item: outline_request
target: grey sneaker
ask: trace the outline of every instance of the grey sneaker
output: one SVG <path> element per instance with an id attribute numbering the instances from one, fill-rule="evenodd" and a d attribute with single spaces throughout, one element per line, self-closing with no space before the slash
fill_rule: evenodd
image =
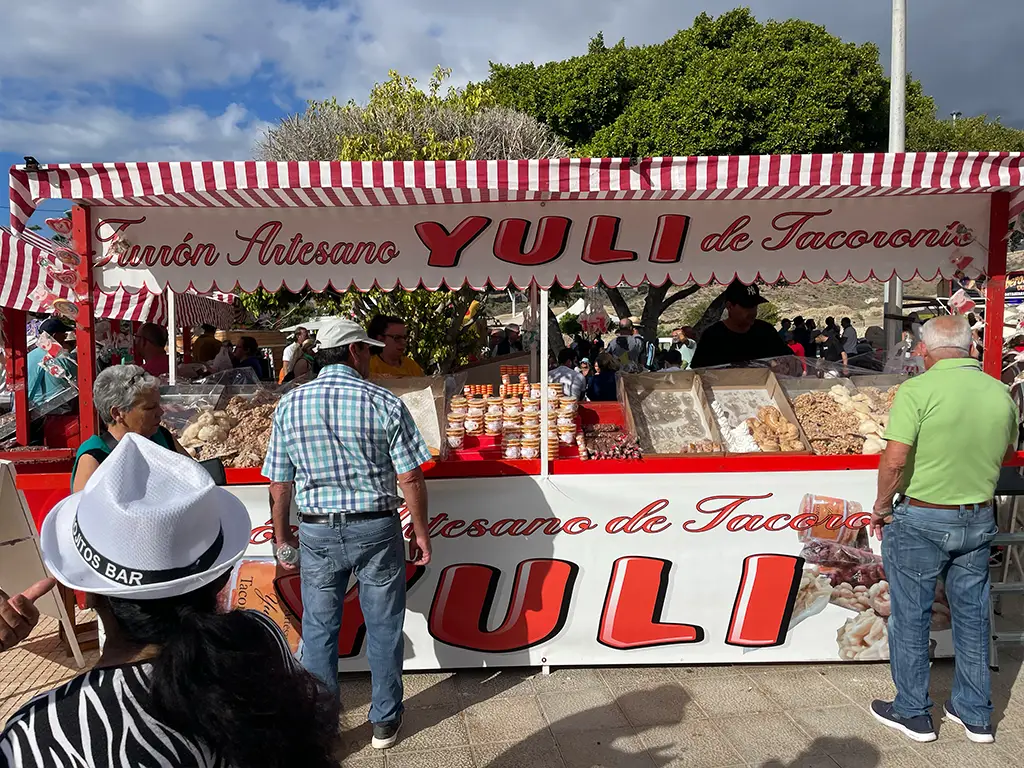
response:
<path id="1" fill-rule="evenodd" d="M 994 734 L 991 725 L 979 726 L 969 725 L 963 722 L 956 712 L 951 701 L 947 701 L 944 706 L 944 710 L 946 718 L 960 725 L 964 728 L 967 738 L 971 741 L 977 743 L 994 743 Z"/>
<path id="2" fill-rule="evenodd" d="M 937 737 L 930 714 L 909 718 L 903 718 L 894 711 L 892 703 L 878 700 L 874 700 L 870 708 L 871 712 L 877 721 L 886 726 L 902 733 L 909 738 L 916 742 L 923 743 L 935 741 Z"/>
<path id="3" fill-rule="evenodd" d="M 397 719 L 389 723 L 377 724 L 373 724 L 372 747 L 376 749 L 386 749 L 391 747 L 397 742 L 399 733 L 402 723 L 402 717 L 400 714 Z"/>

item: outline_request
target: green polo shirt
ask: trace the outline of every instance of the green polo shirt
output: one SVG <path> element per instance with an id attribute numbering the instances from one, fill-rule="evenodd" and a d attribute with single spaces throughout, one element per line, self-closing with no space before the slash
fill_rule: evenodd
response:
<path id="1" fill-rule="evenodd" d="M 982 371 L 978 362 L 969 358 L 940 360 L 925 373 L 906 381 L 898 391 L 890 413 L 885 439 L 912 446 L 903 476 L 904 495 L 933 504 L 950 505 L 983 503 L 992 499 L 1006 449 L 1017 441 L 1018 413 L 1007 386 Z"/>

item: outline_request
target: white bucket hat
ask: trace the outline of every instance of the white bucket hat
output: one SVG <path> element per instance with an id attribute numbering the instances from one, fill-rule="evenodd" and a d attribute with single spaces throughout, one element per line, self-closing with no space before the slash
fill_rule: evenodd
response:
<path id="1" fill-rule="evenodd" d="M 127 434 L 90 478 L 83 490 L 59 502 L 45 518 L 40 537 L 45 566 L 59 582 L 73 589 L 104 595 L 141 599 L 158 599 L 186 594 L 214 581 L 238 562 L 248 546 L 251 528 L 248 512 L 240 500 L 214 484 L 209 474 L 196 462 L 134 434 Z"/>
<path id="2" fill-rule="evenodd" d="M 349 345 L 355 343 L 363 343 L 373 347 L 381 348 L 385 346 L 383 342 L 370 338 L 362 327 L 354 321 L 341 318 L 332 318 L 323 324 L 317 334 L 316 340 L 318 349 L 334 348 Z"/>

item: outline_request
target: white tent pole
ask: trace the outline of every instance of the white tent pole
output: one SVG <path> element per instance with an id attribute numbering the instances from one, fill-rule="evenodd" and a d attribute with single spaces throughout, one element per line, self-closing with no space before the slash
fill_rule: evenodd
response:
<path id="1" fill-rule="evenodd" d="M 530 358 L 531 380 L 538 380 L 536 377 L 539 371 L 539 347 L 536 336 L 537 335 L 533 335 L 530 346 Z M 538 289 L 535 282 L 531 282 L 529 290 L 529 301 L 530 311 L 534 313 L 534 319 L 539 318 L 538 305 Z"/>
<path id="2" fill-rule="evenodd" d="M 550 425 L 549 426 L 548 410 L 550 406 L 550 401 L 547 384 L 548 380 L 549 330 L 548 326 L 549 294 L 547 290 L 540 290 L 540 305 L 538 315 L 540 322 L 540 344 L 539 361 L 541 393 L 541 411 L 542 415 L 540 452 L 541 460 L 541 477 L 546 478 L 549 473 L 549 445 L 548 441 Z"/>
<path id="3" fill-rule="evenodd" d="M 905 151 L 906 117 L 906 54 L 907 32 L 907 0 L 892 0 L 892 23 L 891 27 L 892 41 L 890 103 L 889 153 L 901 153 Z M 886 283 L 884 306 L 884 315 L 903 315 L 903 281 L 895 276 Z M 886 333 L 887 350 L 895 349 L 901 338 L 902 322 L 885 316 L 883 323 Z"/>
<path id="4" fill-rule="evenodd" d="M 176 319 L 175 294 L 169 286 L 167 289 L 167 326 L 169 343 L 168 346 L 169 365 L 168 380 L 170 386 L 176 386 Z"/>

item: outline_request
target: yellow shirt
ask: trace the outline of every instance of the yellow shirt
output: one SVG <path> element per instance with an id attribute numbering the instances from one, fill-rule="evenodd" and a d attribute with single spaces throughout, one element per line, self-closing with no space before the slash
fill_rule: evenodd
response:
<path id="1" fill-rule="evenodd" d="M 370 378 L 388 378 L 419 377 L 424 375 L 422 368 L 411 358 L 407 356 L 403 357 L 399 366 L 395 367 L 388 364 L 378 355 L 372 355 L 370 361 Z"/>

